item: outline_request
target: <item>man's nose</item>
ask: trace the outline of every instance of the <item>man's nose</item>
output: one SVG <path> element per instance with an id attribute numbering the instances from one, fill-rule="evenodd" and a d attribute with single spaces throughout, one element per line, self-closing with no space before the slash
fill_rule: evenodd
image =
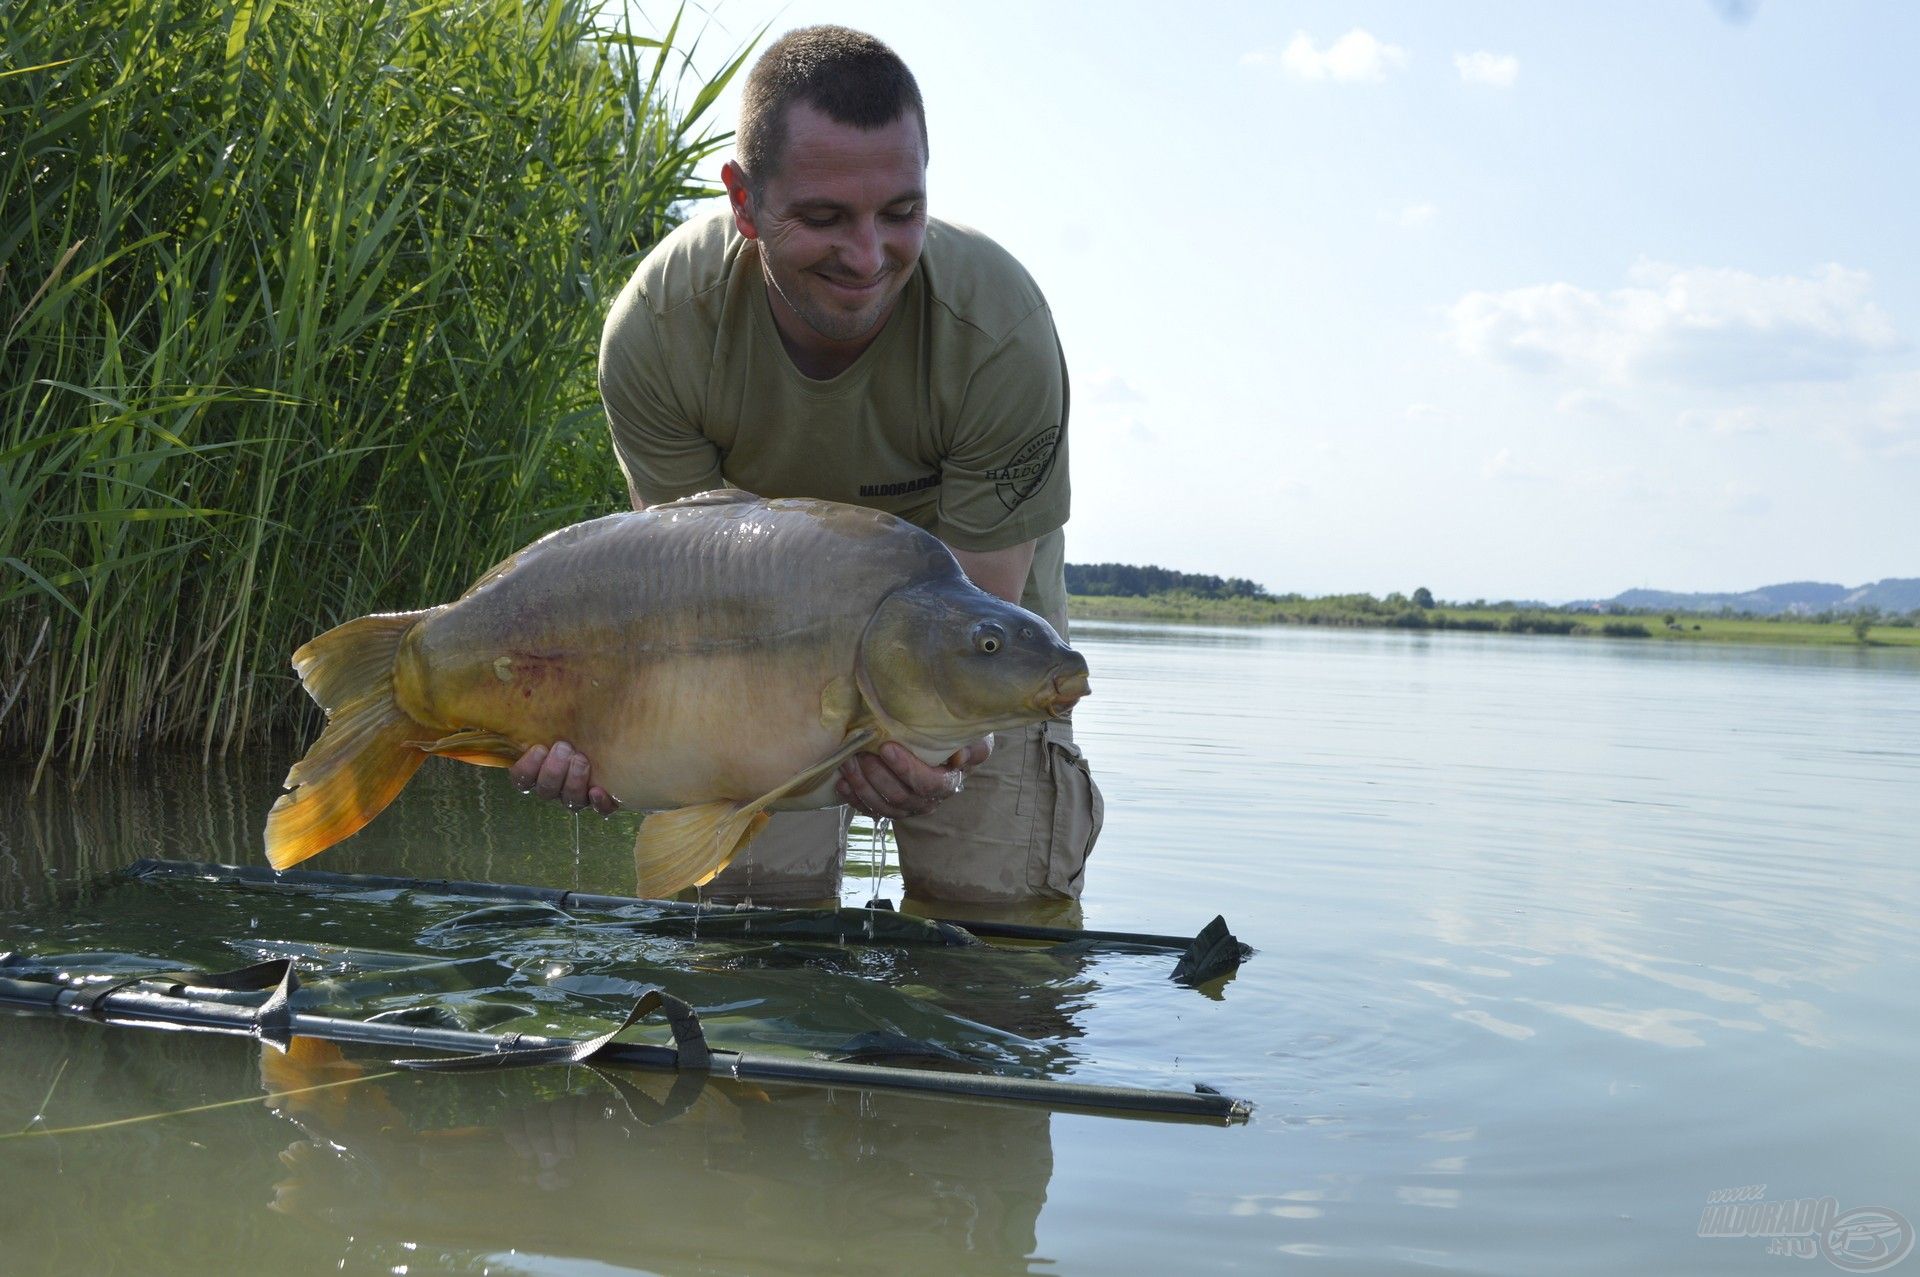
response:
<path id="1" fill-rule="evenodd" d="M 863 280 L 869 279 L 880 272 L 885 262 L 885 256 L 877 221 L 870 219 L 852 219 L 846 239 L 841 244 L 842 263 L 848 271 Z"/>

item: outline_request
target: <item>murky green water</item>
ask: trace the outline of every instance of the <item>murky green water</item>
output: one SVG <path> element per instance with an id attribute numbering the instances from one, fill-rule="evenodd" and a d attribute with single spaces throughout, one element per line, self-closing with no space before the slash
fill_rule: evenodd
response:
<path id="1" fill-rule="evenodd" d="M 1920 1216 L 1920 1130 L 1912 1079 L 1920 1070 L 1920 662 L 1896 653 L 1690 647 L 1491 636 L 1207 630 L 1078 626 L 1096 684 L 1076 723 L 1108 795 L 1107 829 L 1088 875 L 1087 926 L 1189 932 L 1220 911 L 1260 953 L 1213 998 L 1165 981 L 1160 963 L 1112 955 L 1026 981 L 1019 997 L 975 998 L 983 1035 L 1030 1042 L 1051 1072 L 1162 1087 L 1206 1081 L 1260 1105 L 1245 1128 L 1152 1124 L 896 1095 L 712 1085 L 683 1113 L 665 1078 L 633 1073 L 627 1097 L 587 1071 L 378 1077 L 380 1058 L 265 1058 L 251 1042 L 11 1017 L 0 1020 L 0 1131 L 97 1122 L 357 1077 L 349 1086 L 74 1135 L 0 1142 L 6 1271 L 549 1273 L 1404 1271 L 1547 1273 L 1838 1271 L 1824 1261 L 1768 1257 L 1765 1239 L 1697 1236 L 1709 1193 L 1741 1186 Z M 0 773 L 0 949 L 104 903 L 76 886 L 142 855 L 250 862 L 285 757 L 215 766 L 159 758 L 26 798 L 19 773 Z M 564 813 L 512 794 L 499 773 L 435 763 L 375 826 L 313 867 L 630 890 L 630 833 Z M 365 923 L 320 909 L 262 924 L 369 943 Z M 148 910 L 139 923 L 163 938 L 169 914 Z"/>

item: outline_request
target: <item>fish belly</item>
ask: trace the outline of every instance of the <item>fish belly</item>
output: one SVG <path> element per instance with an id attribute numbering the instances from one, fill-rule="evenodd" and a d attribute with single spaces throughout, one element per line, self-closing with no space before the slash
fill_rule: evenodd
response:
<path id="1" fill-rule="evenodd" d="M 839 749 L 845 735 L 844 725 L 823 723 L 820 694 L 829 679 L 814 672 L 811 662 L 768 660 L 744 654 L 660 662 L 638 683 L 624 705 L 586 733 L 595 744 L 581 744 L 592 761 L 596 780 L 627 807 L 654 810 L 723 799 L 751 802 L 783 786 Z M 821 807 L 837 801 L 829 779 L 824 794 L 804 805 Z"/>
<path id="2" fill-rule="evenodd" d="M 595 782 L 629 809 L 656 810 L 723 799 L 751 801 L 772 791 L 833 753 L 845 738 L 845 723 L 823 720 L 822 691 L 834 677 L 822 645 L 748 644 L 663 654 L 610 636 L 591 646 L 492 644 L 470 654 L 441 653 L 439 664 L 421 675 L 433 723 L 449 731 L 473 728 L 496 732 L 523 748 L 565 740 L 588 757 Z M 830 781 L 806 806 L 834 803 Z"/>

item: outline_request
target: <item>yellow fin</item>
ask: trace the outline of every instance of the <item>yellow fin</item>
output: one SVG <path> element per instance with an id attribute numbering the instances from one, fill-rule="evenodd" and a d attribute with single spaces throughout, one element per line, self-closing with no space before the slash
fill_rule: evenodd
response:
<path id="1" fill-rule="evenodd" d="M 425 612 L 371 615 L 345 623 L 307 643 L 294 654 L 293 663 L 306 689 L 328 714 L 327 728 L 285 778 L 289 793 L 280 796 L 269 815 L 265 831 L 265 853 L 275 869 L 287 869 L 358 831 L 391 802 L 425 758 L 409 741 L 429 731 L 411 719 L 394 702 L 393 668 L 402 638 Z"/>
<path id="2" fill-rule="evenodd" d="M 740 853 L 770 818 L 762 809 L 786 795 L 812 789 L 843 761 L 879 737 L 878 730 L 869 727 L 848 737 L 833 754 L 750 803 L 714 802 L 647 814 L 642 822 L 634 853 L 641 897 L 665 898 L 687 887 L 704 885 Z"/>
<path id="3" fill-rule="evenodd" d="M 448 758 L 480 766 L 507 767 L 517 761 L 525 752 L 524 748 L 501 734 L 483 729 L 467 729 L 431 742 L 408 742 L 425 753 Z"/>
<path id="4" fill-rule="evenodd" d="M 635 848 L 638 894 L 648 898 L 665 898 L 687 887 L 704 885 L 740 853 L 770 818 L 765 813 L 742 804 L 722 801 L 650 813 L 643 818 Z"/>
<path id="5" fill-rule="evenodd" d="M 784 797 L 810 790 L 823 781 L 844 761 L 882 737 L 878 729 L 869 727 L 849 735 L 834 752 L 821 762 L 798 773 L 773 790 L 747 805 L 746 810 L 759 810 Z"/>
<path id="6" fill-rule="evenodd" d="M 853 679 L 842 674 L 831 680 L 823 690 L 821 701 L 821 725 L 831 731 L 844 731 L 860 707 L 860 693 Z"/>

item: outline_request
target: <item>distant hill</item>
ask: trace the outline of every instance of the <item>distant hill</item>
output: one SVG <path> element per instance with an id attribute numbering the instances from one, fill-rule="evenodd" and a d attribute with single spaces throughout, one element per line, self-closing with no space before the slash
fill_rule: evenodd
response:
<path id="1" fill-rule="evenodd" d="M 1723 609 L 1760 615 L 1850 613 L 1872 608 L 1885 613 L 1901 614 L 1920 609 L 1920 578 L 1890 578 L 1856 587 L 1819 582 L 1793 582 L 1771 585 L 1740 593 L 1700 593 L 1631 589 L 1610 598 L 1569 605 L 1634 611 L 1717 612 Z"/>

